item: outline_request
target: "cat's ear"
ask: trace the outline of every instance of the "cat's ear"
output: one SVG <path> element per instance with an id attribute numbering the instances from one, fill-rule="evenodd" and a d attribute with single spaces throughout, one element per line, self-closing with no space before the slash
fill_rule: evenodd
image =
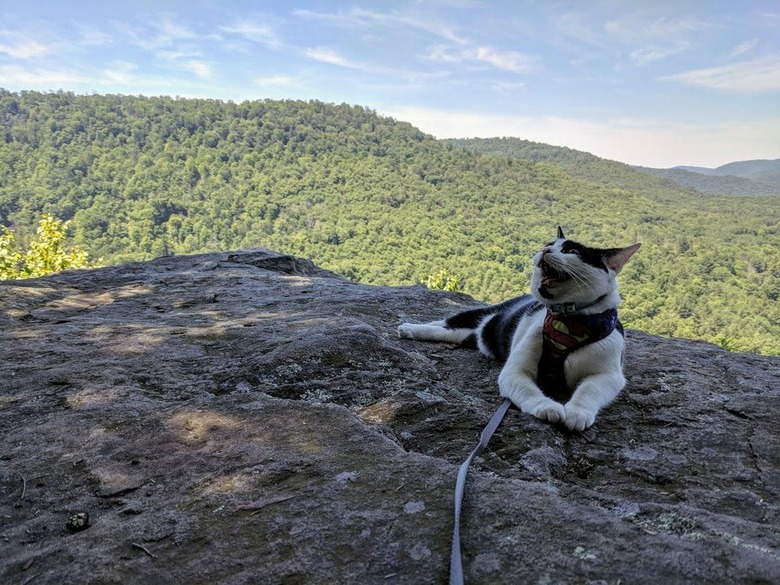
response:
<path id="1" fill-rule="evenodd" d="M 557 226 L 557 239 L 565 239 L 565 236 L 561 226 Z"/>
<path id="2" fill-rule="evenodd" d="M 640 247 L 642 243 L 636 243 L 625 248 L 621 248 L 605 251 L 604 257 L 604 261 L 607 267 L 617 273 L 619 273 L 625 264 Z"/>

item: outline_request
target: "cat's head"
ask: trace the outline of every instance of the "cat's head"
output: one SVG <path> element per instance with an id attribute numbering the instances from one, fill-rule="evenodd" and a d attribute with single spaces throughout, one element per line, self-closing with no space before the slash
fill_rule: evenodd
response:
<path id="1" fill-rule="evenodd" d="M 556 240 L 547 244 L 534 258 L 534 270 L 531 283 L 533 295 L 545 305 L 564 303 L 586 304 L 617 291 L 616 276 L 630 258 L 639 248 L 641 244 L 637 243 L 627 247 L 606 249 L 592 248 L 566 238 L 559 225 Z"/>

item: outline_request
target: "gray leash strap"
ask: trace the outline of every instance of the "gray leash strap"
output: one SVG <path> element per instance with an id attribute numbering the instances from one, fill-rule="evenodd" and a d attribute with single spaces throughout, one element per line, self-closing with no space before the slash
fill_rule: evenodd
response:
<path id="1" fill-rule="evenodd" d="M 475 457 L 479 456 L 487 445 L 495 431 L 499 426 L 512 403 L 509 399 L 505 398 L 482 432 L 479 442 L 475 448 L 459 468 L 456 481 L 454 505 L 454 525 L 450 564 L 450 585 L 463 585 L 464 581 L 460 537 L 460 519 L 466 479 L 469 467 Z"/>

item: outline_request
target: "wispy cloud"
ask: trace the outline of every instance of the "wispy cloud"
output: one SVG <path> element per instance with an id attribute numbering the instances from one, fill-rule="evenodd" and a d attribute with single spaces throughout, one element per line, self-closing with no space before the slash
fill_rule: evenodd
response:
<path id="1" fill-rule="evenodd" d="M 0 54 L 5 54 L 16 59 L 29 59 L 41 57 L 56 53 L 59 42 L 43 42 L 29 35 L 6 29 L 7 30 L 0 30 Z"/>
<path id="2" fill-rule="evenodd" d="M 516 51 L 503 51 L 490 47 L 482 46 L 466 50 L 466 55 L 476 61 L 489 64 L 496 68 L 516 73 L 524 73 L 531 69 L 535 58 Z"/>
<path id="3" fill-rule="evenodd" d="M 311 59 L 321 62 L 348 68 L 357 68 L 338 52 L 332 49 L 324 47 L 317 47 L 315 48 L 309 48 L 304 50 L 304 54 Z"/>
<path id="4" fill-rule="evenodd" d="M 337 66 L 344 68 L 373 73 L 385 73 L 389 71 L 387 68 L 349 59 L 334 49 L 326 47 L 317 47 L 313 48 L 308 48 L 303 50 L 303 54 L 313 60 Z"/>
<path id="5" fill-rule="evenodd" d="M 189 59 L 181 62 L 180 66 L 183 71 L 191 73 L 200 79 L 209 80 L 213 78 L 213 70 L 210 63 L 200 60 Z"/>
<path id="6" fill-rule="evenodd" d="M 776 92 L 780 91 L 780 53 L 718 67 L 697 69 L 665 77 L 664 79 L 678 82 L 688 85 L 696 86 L 737 93 L 753 93 Z"/>
<path id="7" fill-rule="evenodd" d="M 631 62 L 638 66 L 646 65 L 690 50 L 693 46 L 692 38 L 699 32 L 711 29 L 718 26 L 708 21 L 684 16 L 658 16 L 658 11 L 653 8 L 626 12 L 617 17 L 607 18 L 603 14 L 586 12 L 569 12 L 558 17 L 555 23 L 556 30 L 565 37 L 586 45 L 617 54 L 621 53 L 627 49 Z"/>
<path id="8" fill-rule="evenodd" d="M 82 91 L 104 91 L 108 88 L 123 87 L 135 93 L 143 93 L 147 95 L 167 95 L 174 94 L 183 96 L 189 94 L 195 97 L 204 97 L 193 88 L 201 87 L 200 83 L 205 78 L 198 74 L 196 66 L 190 67 L 185 63 L 174 63 L 175 72 L 169 72 L 164 75 L 152 73 L 135 63 L 123 60 L 113 60 L 102 69 L 89 72 L 89 76 L 81 80 Z M 196 79 L 189 75 L 183 76 L 179 72 L 194 74 Z"/>
<path id="9" fill-rule="evenodd" d="M 135 64 L 127 61 L 117 60 L 110 63 L 108 67 L 103 70 L 101 76 L 108 81 L 128 86 L 135 81 L 135 75 L 138 70 L 138 66 Z"/>
<path id="10" fill-rule="evenodd" d="M 409 11 L 403 12 L 382 12 L 361 8 L 354 8 L 346 12 L 325 13 L 308 10 L 296 10 L 292 13 L 301 18 L 317 21 L 322 24 L 365 33 L 373 29 L 381 29 L 385 34 L 389 28 L 417 31 L 442 42 L 428 46 L 427 52 L 424 56 L 428 61 L 453 64 L 464 63 L 471 65 L 487 65 L 494 68 L 515 73 L 527 73 L 536 62 L 536 58 L 517 51 L 500 49 L 486 44 L 472 41 L 456 27 L 437 17 Z M 353 69 L 386 71 L 387 69 L 349 60 L 331 49 L 309 49 L 306 54 L 310 57 L 321 61 Z"/>
<path id="11" fill-rule="evenodd" d="M 463 38 L 452 25 L 430 14 L 425 15 L 408 12 L 401 13 L 397 12 L 386 13 L 360 8 L 354 8 L 346 12 L 325 13 L 302 9 L 293 11 L 293 15 L 310 20 L 315 20 L 324 24 L 352 30 L 365 30 L 371 28 L 380 28 L 386 31 L 388 27 L 401 27 L 414 29 L 428 33 L 449 41 L 459 43 L 463 42 Z"/>
<path id="12" fill-rule="evenodd" d="M 269 87 L 286 88 L 298 87 L 304 84 L 305 80 L 299 76 L 287 75 L 272 75 L 268 76 L 263 76 L 255 78 L 254 83 L 259 86 Z"/>
<path id="13" fill-rule="evenodd" d="M 690 45 L 686 42 L 678 42 L 671 46 L 667 47 L 648 47 L 635 49 L 629 53 L 631 61 L 635 64 L 640 66 L 659 61 L 686 51 Z"/>
<path id="14" fill-rule="evenodd" d="M 675 41 L 692 33 L 713 28 L 714 25 L 704 20 L 687 17 L 658 17 L 641 13 L 629 13 L 620 18 L 608 21 L 605 26 L 605 32 L 612 38 L 627 43 L 649 41 Z"/>
<path id="15" fill-rule="evenodd" d="M 511 94 L 524 87 L 526 84 L 522 82 L 508 82 L 498 81 L 492 83 L 491 86 L 496 91 L 507 94 Z"/>
<path id="16" fill-rule="evenodd" d="M 78 33 L 79 37 L 77 41 L 78 45 L 83 47 L 106 46 L 113 43 L 113 36 L 105 32 L 94 26 L 78 22 L 73 25 L 75 29 Z"/>
<path id="17" fill-rule="evenodd" d="M 478 46 L 454 47 L 441 44 L 429 47 L 426 57 L 430 61 L 454 64 L 460 63 L 481 64 L 486 64 L 498 69 L 518 74 L 526 73 L 533 68 L 537 60 L 535 57 L 515 51 L 504 51 L 488 46 Z"/>
<path id="18" fill-rule="evenodd" d="M 40 67 L 34 67 L 14 65 L 0 65 L 0 77 L 7 86 L 18 86 L 27 88 L 48 90 L 74 84 L 82 83 L 88 80 L 86 76 L 75 70 Z"/>
<path id="19" fill-rule="evenodd" d="M 160 50 L 171 46 L 178 42 L 185 40 L 195 40 L 199 35 L 187 27 L 173 21 L 170 16 L 157 21 L 149 22 L 139 26 L 132 24 L 119 26 L 133 44 L 145 50 L 152 51 Z"/>
<path id="20" fill-rule="evenodd" d="M 237 35 L 245 39 L 265 46 L 271 48 L 280 48 L 283 44 L 274 28 L 269 23 L 259 20 L 253 19 L 246 21 L 239 22 L 226 26 L 220 26 L 219 30 L 230 34 Z"/>
<path id="21" fill-rule="evenodd" d="M 734 48 L 731 54 L 732 57 L 736 57 L 741 56 L 750 52 L 758 45 L 759 39 L 753 39 L 744 41 L 736 46 Z"/>
<path id="22" fill-rule="evenodd" d="M 592 46 L 603 48 L 607 48 L 609 43 L 607 38 L 603 30 L 599 25 L 589 22 L 584 14 L 573 12 L 566 12 L 557 17 L 554 22 L 554 26 L 557 32 L 567 38 Z"/>
<path id="23" fill-rule="evenodd" d="M 213 69 L 211 64 L 207 61 L 201 58 L 201 51 L 194 49 L 167 49 L 163 50 L 158 50 L 154 52 L 155 57 L 166 64 L 167 67 L 172 67 L 180 71 L 194 75 L 203 80 L 209 80 L 213 78 Z"/>

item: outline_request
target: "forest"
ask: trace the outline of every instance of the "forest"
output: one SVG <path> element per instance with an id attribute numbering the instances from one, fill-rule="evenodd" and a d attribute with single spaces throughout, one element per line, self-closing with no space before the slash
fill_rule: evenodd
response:
<path id="1" fill-rule="evenodd" d="M 0 224 L 14 231 L 17 242 L 31 241 L 43 214 L 68 222 L 70 240 L 97 263 L 110 264 L 181 254 L 261 246 L 302 256 L 351 279 L 372 284 L 399 285 L 437 281 L 452 283 L 482 302 L 491 302 L 528 291 L 532 255 L 553 237 L 559 223 L 572 239 L 606 248 L 642 241 L 643 247 L 622 272 L 623 324 L 657 334 L 707 340 L 732 350 L 780 355 L 780 200 L 777 196 L 725 195 L 700 192 L 622 164 L 568 149 L 529 143 L 524 153 L 486 149 L 478 153 L 466 143 L 437 140 L 406 123 L 378 115 L 367 107 L 317 102 L 260 100 L 237 103 L 212 100 L 0 90 Z"/>

